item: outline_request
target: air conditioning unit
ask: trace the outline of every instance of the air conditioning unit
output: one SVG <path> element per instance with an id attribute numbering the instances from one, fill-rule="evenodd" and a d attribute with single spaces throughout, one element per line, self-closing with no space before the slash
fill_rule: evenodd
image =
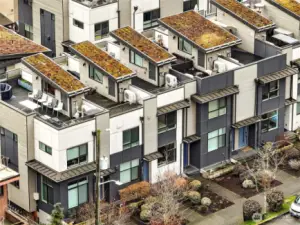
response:
<path id="1" fill-rule="evenodd" d="M 226 64 L 223 62 L 216 60 L 214 63 L 214 71 L 217 71 L 219 73 L 226 72 Z"/>
<path id="2" fill-rule="evenodd" d="M 192 79 L 194 79 L 194 76 L 192 74 L 186 73 L 184 75 Z"/>
<path id="3" fill-rule="evenodd" d="M 125 90 L 124 94 L 124 98 L 125 102 L 129 102 L 131 104 L 135 104 L 137 100 L 136 95 L 133 91 L 127 90 Z"/>
<path id="4" fill-rule="evenodd" d="M 177 77 L 174 76 L 170 74 L 166 74 L 165 86 L 168 87 L 176 87 L 178 82 L 177 81 Z"/>
<path id="5" fill-rule="evenodd" d="M 33 195 L 33 199 L 36 201 L 40 200 L 39 199 L 39 193 L 38 192 L 34 192 Z"/>

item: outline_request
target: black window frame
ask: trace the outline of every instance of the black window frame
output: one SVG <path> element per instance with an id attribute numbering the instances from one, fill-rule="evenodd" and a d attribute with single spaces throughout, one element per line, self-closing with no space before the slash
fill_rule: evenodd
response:
<path id="1" fill-rule="evenodd" d="M 264 85 L 263 87 L 262 85 L 262 101 L 267 101 L 267 100 L 275 98 L 279 96 L 279 80 L 277 80 L 275 81 L 273 81 Z M 273 90 L 271 85 L 275 83 L 276 82 L 275 89 L 274 88 Z M 276 95 L 273 94 L 276 93 Z"/>
<path id="2" fill-rule="evenodd" d="M 158 116 L 158 133 L 162 133 L 173 129 L 176 129 L 177 121 L 177 111 L 175 111 L 165 114 L 163 114 Z M 163 124 L 166 125 L 160 128 L 159 126 L 160 124 Z M 172 120 L 172 119 L 174 120 L 173 122 Z M 161 122 L 164 121 L 163 123 Z M 173 116 L 173 118 L 171 117 Z M 172 122 L 170 122 L 171 120 Z"/>
<path id="3" fill-rule="evenodd" d="M 84 29 L 84 23 L 78 20 L 73 18 L 73 26 L 80 28 L 80 29 Z"/>
<path id="4" fill-rule="evenodd" d="M 0 196 L 4 196 L 4 186 L 0 186 Z"/>
<path id="5" fill-rule="evenodd" d="M 139 145 L 139 126 L 129 129 L 123 131 L 123 150 L 129 149 L 130 148 L 135 147 Z M 128 132 L 130 135 L 130 142 L 126 143 L 124 143 L 124 137 L 126 132 Z M 134 140 L 133 137 L 136 137 L 132 134 L 137 134 L 137 139 Z"/>
<path id="6" fill-rule="evenodd" d="M 77 180 L 69 182 L 67 186 L 68 196 L 68 210 L 78 207 L 81 205 L 85 204 L 85 203 L 89 202 L 89 181 L 88 177 L 84 177 Z M 75 189 L 79 190 L 77 192 L 78 195 L 77 197 L 78 203 L 77 201 L 77 206 L 76 206 L 69 208 L 69 191 L 74 189 Z M 86 185 L 87 192 L 86 195 L 87 198 L 85 202 L 79 202 L 80 198 L 80 193 L 79 189 L 81 186 L 85 186 Z M 78 184 L 82 182 L 86 182 L 83 184 Z M 73 185 L 77 185 L 73 187 L 68 187 Z"/>
<path id="7" fill-rule="evenodd" d="M 48 178 L 44 176 L 41 176 L 41 200 L 45 203 L 52 205 L 54 205 L 54 195 L 53 182 Z M 46 196 L 44 196 L 45 192 L 43 191 L 46 191 Z"/>
<path id="8" fill-rule="evenodd" d="M 158 159 L 158 167 L 170 164 L 176 162 L 177 156 L 176 152 L 177 150 L 176 146 L 176 142 L 175 142 L 165 145 L 158 148 L 158 152 L 160 152 L 163 156 L 163 157 Z"/>
<path id="9" fill-rule="evenodd" d="M 32 40 L 33 40 L 33 26 L 32 26 L 28 24 L 24 23 L 24 36 L 29 39 Z M 26 27 L 32 28 L 28 30 L 27 30 Z"/>
<path id="10" fill-rule="evenodd" d="M 143 68 L 144 60 L 144 58 L 139 54 L 132 50 L 129 50 L 129 57 L 130 63 L 142 68 Z M 137 64 L 136 56 L 140 57 L 142 61 L 142 65 Z"/>
<path id="11" fill-rule="evenodd" d="M 208 119 L 212 119 L 216 118 L 220 116 L 226 115 L 227 111 L 227 102 L 225 97 L 209 102 L 208 105 Z M 217 109 L 211 110 L 210 109 L 210 104 L 214 103 L 212 102 L 217 102 Z M 215 116 L 209 116 L 213 114 L 213 113 L 217 113 L 217 115 Z"/>
<path id="12" fill-rule="evenodd" d="M 264 133 L 277 129 L 278 129 L 278 110 L 274 110 L 272 111 L 271 111 L 267 113 L 261 115 L 261 132 Z M 275 121 L 271 121 L 276 117 L 277 117 L 276 120 L 276 124 L 275 128 L 273 125 L 271 128 L 271 123 Z M 275 115 L 274 113 L 275 111 Z"/>
<path id="13" fill-rule="evenodd" d="M 109 34 L 109 21 L 102 21 L 104 22 L 96 23 L 94 25 L 94 35 L 95 41 L 98 40 L 100 40 L 108 36 Z M 100 26 L 100 29 L 98 31 L 96 30 L 96 26 Z M 105 28 L 103 28 L 104 23 L 105 24 L 108 26 Z M 97 36 L 97 32 L 99 32 L 100 30 L 100 34 L 98 35 Z M 101 37 L 99 38 L 96 37 Z"/>
<path id="14" fill-rule="evenodd" d="M 149 11 L 144 12 L 143 17 L 143 29 L 145 30 L 153 28 L 158 26 L 159 25 L 158 22 L 157 22 L 161 15 L 160 8 L 159 8 Z M 147 17 L 149 18 L 146 18 Z M 146 19 L 148 20 L 145 20 Z"/>
<path id="15" fill-rule="evenodd" d="M 185 53 L 189 55 L 193 55 L 192 54 L 193 47 L 192 44 L 191 44 L 183 38 L 179 37 L 178 38 L 178 50 Z M 191 48 L 190 53 L 188 50 L 184 49 L 185 44 L 186 42 L 189 46 L 190 45 Z"/>
<path id="16" fill-rule="evenodd" d="M 91 65 L 89 65 L 89 78 L 99 83 L 103 84 L 103 80 L 104 74 L 98 69 Z M 97 76 L 100 74 L 103 76 L 101 77 Z M 97 78 L 97 79 L 95 78 L 96 76 Z"/>
<path id="17" fill-rule="evenodd" d="M 49 146 L 40 141 L 39 142 L 39 149 L 44 152 L 50 155 L 52 155 L 52 147 Z M 43 145 L 44 147 L 45 148 L 42 147 Z"/>
<path id="18" fill-rule="evenodd" d="M 86 164 L 88 161 L 88 143 L 85 143 L 80 145 L 72 147 L 73 148 L 68 148 L 66 152 L 67 156 L 67 168 L 71 168 L 79 165 Z M 78 148 L 78 158 L 68 159 L 68 151 L 75 149 L 76 148 Z M 82 148 L 80 148 L 84 146 L 85 146 L 86 153 L 85 154 L 81 154 Z M 76 160 L 77 162 L 77 163 L 75 162 Z"/>

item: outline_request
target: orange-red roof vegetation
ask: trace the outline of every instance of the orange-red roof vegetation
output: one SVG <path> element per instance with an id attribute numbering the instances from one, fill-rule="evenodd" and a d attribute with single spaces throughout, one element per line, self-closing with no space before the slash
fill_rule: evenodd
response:
<path id="1" fill-rule="evenodd" d="M 273 24 L 273 22 L 264 17 L 259 14 L 255 12 L 249 8 L 238 2 L 236 1 L 238 0 L 215 0 L 215 1 L 235 14 L 246 21 L 250 24 L 259 28 L 262 27 Z"/>
<path id="2" fill-rule="evenodd" d="M 112 57 L 105 52 L 100 49 L 90 42 L 89 41 L 85 41 L 74 45 L 72 45 L 72 48 L 84 56 L 92 61 L 101 68 L 109 74 L 116 78 L 118 78 L 124 76 L 133 74 L 133 71 L 128 68 Z"/>
<path id="3" fill-rule="evenodd" d="M 169 53 L 164 49 L 151 41 L 147 38 L 130 27 L 128 25 L 127 27 L 121 28 L 114 31 L 113 32 L 116 36 L 125 41 L 146 55 L 153 60 L 153 61 L 158 62 L 172 58 L 173 57 L 175 57 Z"/>
<path id="4" fill-rule="evenodd" d="M 295 0 L 275 0 L 273 1 L 285 8 L 289 10 L 299 16 L 300 16 L 300 3 L 299 3 Z"/>
<path id="5" fill-rule="evenodd" d="M 30 40 L 25 38 L 6 28 L 0 25 L 0 55 L 9 55 L 26 54 L 44 52 L 49 51 L 49 49 L 48 49 L 43 46 L 37 44 Z"/>
<path id="6" fill-rule="evenodd" d="M 199 46 L 205 49 L 221 45 L 232 42 L 238 40 L 235 36 L 223 29 L 219 27 L 210 21 L 201 16 L 197 13 L 193 11 L 189 11 L 187 12 L 168 17 L 162 18 L 161 21 L 186 37 L 195 43 Z"/>
<path id="7" fill-rule="evenodd" d="M 85 87 L 81 82 L 66 71 L 49 58 L 43 54 L 36 54 L 31 56 L 24 58 L 24 60 L 38 71 L 55 83 L 67 92 L 71 92 L 79 90 Z"/>

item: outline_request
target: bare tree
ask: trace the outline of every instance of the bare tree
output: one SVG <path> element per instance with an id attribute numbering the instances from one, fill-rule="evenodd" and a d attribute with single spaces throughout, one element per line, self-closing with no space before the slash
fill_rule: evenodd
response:
<path id="1" fill-rule="evenodd" d="M 264 192 L 264 198 L 263 213 L 265 214 L 267 210 L 267 193 L 271 191 L 272 186 L 272 182 L 276 179 L 276 175 L 279 167 L 284 164 L 286 157 L 284 153 L 278 151 L 278 147 L 281 141 L 272 143 L 270 142 L 265 143 L 257 152 L 257 155 L 253 162 L 251 166 L 246 162 L 247 172 L 253 180 L 256 186 L 258 192 L 261 187 Z"/>

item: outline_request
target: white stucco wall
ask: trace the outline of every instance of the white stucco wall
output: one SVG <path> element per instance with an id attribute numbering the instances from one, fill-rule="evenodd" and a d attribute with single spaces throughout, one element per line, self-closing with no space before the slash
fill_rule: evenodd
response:
<path id="1" fill-rule="evenodd" d="M 159 94 L 157 97 L 157 106 L 158 108 L 176 102 L 183 100 L 184 100 L 184 87 L 176 89 L 175 90 L 166 92 L 167 93 Z"/>

